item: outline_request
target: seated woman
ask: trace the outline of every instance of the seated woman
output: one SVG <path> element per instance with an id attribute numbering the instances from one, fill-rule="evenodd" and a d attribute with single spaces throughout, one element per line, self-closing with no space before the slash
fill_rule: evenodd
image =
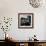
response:
<path id="1" fill-rule="evenodd" d="M 6 42 L 8 42 L 12 43 L 16 41 L 16 38 L 10 34 L 6 34 L 6 40 L 5 38 Z"/>

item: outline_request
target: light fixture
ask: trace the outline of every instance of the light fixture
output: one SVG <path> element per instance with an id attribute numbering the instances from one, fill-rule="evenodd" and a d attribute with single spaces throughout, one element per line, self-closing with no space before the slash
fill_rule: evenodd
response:
<path id="1" fill-rule="evenodd" d="M 46 3 L 42 0 L 29 0 L 30 5 L 32 5 L 32 7 L 36 8 L 40 7 L 43 3 Z"/>

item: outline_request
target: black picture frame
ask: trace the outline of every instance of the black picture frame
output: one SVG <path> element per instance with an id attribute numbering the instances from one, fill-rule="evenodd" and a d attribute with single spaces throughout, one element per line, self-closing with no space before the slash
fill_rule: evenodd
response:
<path id="1" fill-rule="evenodd" d="M 35 27 L 34 26 L 34 14 L 32 13 L 18 13 L 18 28 L 23 28 L 27 29 Z"/>

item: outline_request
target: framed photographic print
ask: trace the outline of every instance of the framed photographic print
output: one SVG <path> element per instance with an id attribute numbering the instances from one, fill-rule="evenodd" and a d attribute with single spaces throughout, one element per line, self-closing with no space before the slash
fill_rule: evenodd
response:
<path id="1" fill-rule="evenodd" d="M 33 26 L 34 20 L 32 19 L 34 19 L 33 14 L 34 13 L 18 13 L 18 28 L 33 28 Z"/>

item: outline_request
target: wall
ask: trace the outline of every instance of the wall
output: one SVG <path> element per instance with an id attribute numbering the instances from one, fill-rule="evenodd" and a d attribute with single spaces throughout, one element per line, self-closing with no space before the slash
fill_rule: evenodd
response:
<path id="1" fill-rule="evenodd" d="M 0 18 L 5 16 L 8 17 L 12 17 L 13 19 L 12 25 L 10 29 L 11 30 L 7 32 L 10 36 L 11 37 L 14 39 L 19 40 L 26 40 L 30 38 L 28 37 L 32 37 L 35 33 L 37 35 L 37 39 L 42 40 L 46 40 L 45 37 L 45 33 L 46 35 L 45 30 L 45 23 L 44 19 L 45 21 L 46 10 L 46 6 L 44 4 L 43 7 L 37 8 L 30 7 L 32 6 L 30 5 L 28 0 L 0 0 L 0 15 L 1 17 Z M 34 13 L 34 28 L 32 29 L 18 29 L 18 13 Z M 0 39 L 4 39 L 5 38 L 1 36 L 4 35 L 3 31 L 0 31 L 0 36 L 1 34 Z M 2 33 L 3 33 L 3 34 L 2 35 Z"/>

